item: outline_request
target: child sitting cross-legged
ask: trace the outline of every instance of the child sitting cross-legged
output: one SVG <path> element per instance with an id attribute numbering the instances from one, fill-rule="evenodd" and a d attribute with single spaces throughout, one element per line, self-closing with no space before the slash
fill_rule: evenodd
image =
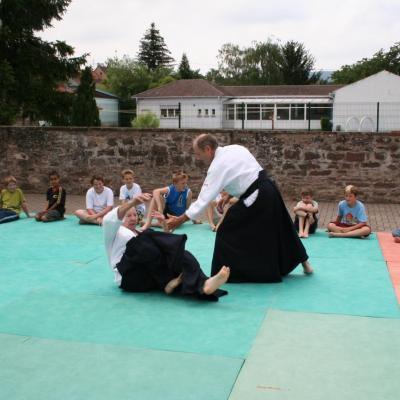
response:
<path id="1" fill-rule="evenodd" d="M 336 220 L 328 224 L 329 237 L 354 237 L 365 238 L 371 233 L 371 229 L 367 222 L 367 217 L 364 204 L 360 201 L 357 198 L 358 191 L 356 187 L 352 185 L 348 185 L 345 189 L 345 200 L 340 201 L 338 207 L 338 215 Z"/>

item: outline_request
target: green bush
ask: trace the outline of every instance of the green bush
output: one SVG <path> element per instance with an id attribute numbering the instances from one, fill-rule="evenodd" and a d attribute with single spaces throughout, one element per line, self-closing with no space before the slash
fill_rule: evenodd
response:
<path id="1" fill-rule="evenodd" d="M 154 113 L 150 112 L 146 112 L 138 115 L 132 122 L 132 126 L 135 128 L 159 128 L 160 122 L 159 118 Z"/>
<path id="2" fill-rule="evenodd" d="M 332 127 L 333 127 L 332 123 L 328 117 L 321 117 L 320 124 L 321 122 L 321 129 L 324 131 L 332 131 Z"/>

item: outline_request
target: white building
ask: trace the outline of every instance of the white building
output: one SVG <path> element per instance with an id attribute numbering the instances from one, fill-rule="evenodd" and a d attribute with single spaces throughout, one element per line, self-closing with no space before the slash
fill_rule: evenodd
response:
<path id="1" fill-rule="evenodd" d="M 400 77 L 385 70 L 379 73 L 349 85 L 281 85 L 259 86 L 219 86 L 201 79 L 175 81 L 161 87 L 151 89 L 133 96 L 137 102 L 137 113 L 154 112 L 160 119 L 160 128 L 185 128 L 218 129 L 222 128 L 241 129 L 321 129 L 321 117 L 327 117 L 332 121 L 334 130 L 355 131 L 384 131 L 400 129 Z"/>
<path id="2" fill-rule="evenodd" d="M 201 79 L 175 81 L 161 87 L 151 89 L 133 96 L 137 103 L 137 113 L 154 112 L 160 119 L 160 128 L 192 128 L 213 129 L 228 128 L 239 129 L 243 128 L 250 129 L 307 129 L 310 124 L 310 129 L 319 129 L 321 116 L 331 117 L 332 109 L 332 100 L 331 93 L 343 85 L 287 85 L 265 86 L 218 86 Z"/>
<path id="3" fill-rule="evenodd" d="M 338 89 L 333 92 L 333 128 L 337 130 L 352 131 L 391 131 L 400 129 L 400 77 L 387 71 L 383 71 Z"/>

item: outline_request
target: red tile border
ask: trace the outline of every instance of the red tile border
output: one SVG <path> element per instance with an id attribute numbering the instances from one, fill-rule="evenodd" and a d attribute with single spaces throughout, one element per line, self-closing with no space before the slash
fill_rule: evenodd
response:
<path id="1" fill-rule="evenodd" d="M 377 236 L 384 258 L 386 262 L 389 274 L 394 288 L 398 303 L 400 304 L 400 243 L 395 243 L 391 233 L 387 232 L 378 232 Z"/>

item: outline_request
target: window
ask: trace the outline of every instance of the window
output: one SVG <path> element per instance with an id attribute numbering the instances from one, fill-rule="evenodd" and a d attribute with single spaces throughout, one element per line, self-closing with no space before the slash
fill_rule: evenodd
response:
<path id="1" fill-rule="evenodd" d="M 277 108 L 277 120 L 289 120 L 289 112 L 290 110 L 289 105 L 279 105 Z"/>
<path id="2" fill-rule="evenodd" d="M 331 118 L 332 105 L 330 104 L 311 104 L 310 107 L 310 119 L 313 120 L 320 120 L 322 116 L 323 117 L 326 117 Z M 309 105 L 308 104 L 307 107 L 307 111 L 309 107 Z"/>
<path id="3" fill-rule="evenodd" d="M 160 114 L 161 118 L 178 118 L 179 116 L 179 110 L 178 106 L 161 106 L 160 110 Z"/>
<path id="4" fill-rule="evenodd" d="M 290 119 L 293 120 L 304 120 L 305 116 L 304 109 L 305 104 L 291 104 L 290 107 Z"/>
<path id="5" fill-rule="evenodd" d="M 272 120 L 274 115 L 274 104 L 263 104 L 261 107 L 261 116 L 262 120 Z"/>
<path id="6" fill-rule="evenodd" d="M 203 110 L 205 111 L 205 117 L 208 117 L 209 115 L 209 110 L 207 109 Z"/>
<path id="7" fill-rule="evenodd" d="M 202 116 L 202 111 L 203 110 L 199 109 L 197 111 L 197 116 L 200 117 Z"/>
<path id="8" fill-rule="evenodd" d="M 247 104 L 247 120 L 260 120 L 260 104 Z"/>
<path id="9" fill-rule="evenodd" d="M 245 105 L 243 104 L 236 104 L 236 120 L 241 120 L 245 118 Z"/>
<path id="10" fill-rule="evenodd" d="M 212 109 L 211 112 L 212 117 L 215 117 L 216 115 L 216 110 L 214 109 Z"/>
<path id="11" fill-rule="evenodd" d="M 234 120 L 234 111 L 235 107 L 234 104 L 228 104 L 224 106 L 225 114 L 225 119 L 228 120 Z"/>

